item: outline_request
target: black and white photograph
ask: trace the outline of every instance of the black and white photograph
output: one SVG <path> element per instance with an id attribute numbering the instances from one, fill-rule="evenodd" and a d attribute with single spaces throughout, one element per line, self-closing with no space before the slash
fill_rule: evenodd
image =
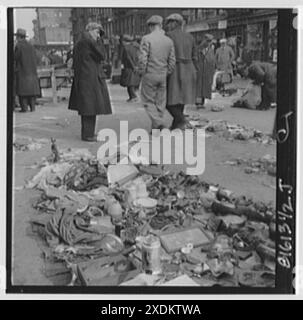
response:
<path id="1" fill-rule="evenodd" d="M 295 242 L 296 152 L 297 37 L 293 9 L 233 7 L 187 7 L 182 7 L 31 7 L 8 7 L 7 47 L 8 51 L 7 100 L 8 134 L 7 275 L 8 291 L 16 293 L 185 293 L 294 293 Z"/>

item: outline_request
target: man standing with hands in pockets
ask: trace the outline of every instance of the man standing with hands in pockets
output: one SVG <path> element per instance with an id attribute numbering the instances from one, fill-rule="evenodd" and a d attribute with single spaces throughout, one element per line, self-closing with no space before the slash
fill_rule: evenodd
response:
<path id="1" fill-rule="evenodd" d="M 166 109 L 167 93 L 167 76 L 173 72 L 175 65 L 175 54 L 173 41 L 165 35 L 162 27 L 163 17 L 155 15 L 147 20 L 147 24 L 150 30 L 150 33 L 142 38 L 140 49 L 139 68 L 141 75 L 142 73 L 141 92 L 141 99 L 144 107 L 152 122 L 152 129 L 161 129 L 170 127 L 172 120 L 170 115 Z"/>

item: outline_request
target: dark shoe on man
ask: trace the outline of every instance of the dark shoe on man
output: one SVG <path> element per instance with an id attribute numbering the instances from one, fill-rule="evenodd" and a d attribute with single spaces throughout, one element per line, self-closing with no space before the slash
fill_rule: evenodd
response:
<path id="1" fill-rule="evenodd" d="M 139 101 L 138 97 L 134 97 L 136 98 L 132 98 L 129 102 L 134 103 L 134 102 L 138 102 Z"/>
<path id="2" fill-rule="evenodd" d="M 97 142 L 97 137 L 95 136 L 91 137 L 88 137 L 82 138 L 82 141 L 91 142 Z"/>
<path id="3" fill-rule="evenodd" d="M 22 109 L 18 112 L 25 113 L 28 111 L 24 109 Z"/>

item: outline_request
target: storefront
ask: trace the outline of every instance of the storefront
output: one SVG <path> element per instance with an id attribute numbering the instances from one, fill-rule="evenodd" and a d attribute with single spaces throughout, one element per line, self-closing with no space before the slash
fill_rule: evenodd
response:
<path id="1" fill-rule="evenodd" d="M 201 41 L 206 33 L 212 34 L 216 40 L 223 38 L 227 39 L 229 44 L 233 49 L 237 59 L 240 55 L 243 48 L 253 60 L 276 62 L 277 58 L 277 12 L 274 10 L 259 10 L 257 9 L 252 12 L 223 17 L 222 16 L 200 21 L 189 22 L 185 27 L 185 30 L 193 35 L 197 43 Z"/>

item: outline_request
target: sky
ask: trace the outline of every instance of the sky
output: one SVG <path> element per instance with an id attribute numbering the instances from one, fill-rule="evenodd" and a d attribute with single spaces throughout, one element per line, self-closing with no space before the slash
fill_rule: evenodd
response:
<path id="1" fill-rule="evenodd" d="M 14 28 L 16 32 L 17 28 L 21 28 L 25 29 L 29 38 L 32 38 L 34 34 L 33 31 L 33 25 L 32 20 L 36 18 L 36 14 L 35 9 L 15 9 L 14 22 Z"/>

